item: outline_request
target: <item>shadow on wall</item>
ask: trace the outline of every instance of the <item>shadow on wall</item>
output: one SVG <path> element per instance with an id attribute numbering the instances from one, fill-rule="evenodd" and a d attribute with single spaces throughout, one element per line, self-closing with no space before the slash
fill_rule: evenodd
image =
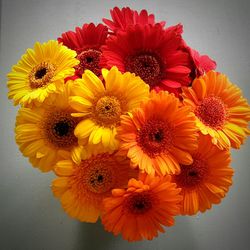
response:
<path id="1" fill-rule="evenodd" d="M 161 234 L 156 238 L 151 241 L 132 242 L 128 242 L 122 239 L 120 235 L 116 237 L 111 233 L 106 232 L 101 224 L 100 219 L 96 224 L 83 223 L 79 223 L 77 240 L 74 249 L 75 250 L 136 250 L 140 249 L 147 250 L 193 250 L 198 249 L 190 223 L 188 217 L 177 217 L 175 226 L 169 228 L 165 228 L 166 232 Z"/>

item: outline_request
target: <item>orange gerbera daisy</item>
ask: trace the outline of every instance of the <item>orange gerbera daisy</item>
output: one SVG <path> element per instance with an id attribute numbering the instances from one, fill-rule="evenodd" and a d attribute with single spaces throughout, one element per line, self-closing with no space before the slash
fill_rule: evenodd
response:
<path id="1" fill-rule="evenodd" d="M 187 88 L 183 88 L 183 101 L 184 105 L 191 106 L 196 116 L 196 123 L 202 134 L 209 135 L 212 139 L 212 143 L 217 145 L 220 149 L 227 148 L 227 149 L 231 146 L 235 148 L 240 148 L 240 146 L 249 133 L 249 129 L 247 128 L 250 117 L 250 108 L 247 102 L 243 97 L 240 89 L 229 81 L 226 75 L 212 71 L 210 71 L 205 75 L 195 79 L 191 87 Z"/>
<path id="2" fill-rule="evenodd" d="M 151 98 L 148 102 L 144 102 L 141 107 L 134 110 L 130 113 L 121 117 L 121 125 L 118 129 L 118 137 L 121 141 L 120 152 L 126 154 L 131 160 L 132 166 L 136 167 L 137 165 L 143 171 L 145 171 L 149 174 L 154 174 L 156 172 L 161 175 L 177 173 L 180 169 L 179 164 L 191 164 L 192 162 L 190 151 L 196 149 L 198 136 L 195 124 L 195 117 L 190 111 L 189 107 L 181 107 L 179 101 L 174 95 L 167 92 L 160 92 L 157 94 L 152 91 Z"/>
<path id="3" fill-rule="evenodd" d="M 194 215 L 199 211 L 203 212 L 211 208 L 212 204 L 218 204 L 228 191 L 232 183 L 233 169 L 229 165 L 231 160 L 229 151 L 220 149 L 211 143 L 210 139 L 206 136 L 201 136 L 199 142 L 199 148 L 192 154 L 193 160 L 193 164 L 186 166 L 181 165 L 181 174 L 173 176 L 173 181 L 182 189 L 181 193 L 183 197 L 181 212 L 184 215 Z"/>
<path id="4" fill-rule="evenodd" d="M 56 164 L 55 172 L 59 177 L 52 182 L 52 190 L 55 196 L 59 198 L 64 209 L 69 215 L 81 221 L 88 222 L 96 222 L 100 214 L 102 201 L 106 197 L 110 195 L 113 188 L 119 188 L 126 187 L 129 179 L 136 176 L 138 173 L 130 168 L 128 159 L 117 157 L 113 154 L 101 153 L 103 154 L 93 155 L 89 159 L 84 159 L 78 164 L 74 163 L 71 159 L 60 161 Z"/>
<path id="5" fill-rule="evenodd" d="M 171 226 L 174 224 L 174 220 L 173 216 L 179 214 L 180 202 L 183 197 L 179 195 L 180 189 L 176 188 L 176 185 L 170 182 L 170 176 L 160 177 L 154 177 L 144 174 L 140 176 L 140 180 L 132 179 L 129 181 L 127 189 L 116 189 L 112 190 L 112 197 L 104 199 L 102 222 L 106 230 L 114 233 L 114 235 L 122 234 L 123 238 L 129 241 L 136 241 L 144 239 L 152 240 L 154 237 L 158 236 L 158 231 L 164 232 L 162 225 L 167 226 Z"/>

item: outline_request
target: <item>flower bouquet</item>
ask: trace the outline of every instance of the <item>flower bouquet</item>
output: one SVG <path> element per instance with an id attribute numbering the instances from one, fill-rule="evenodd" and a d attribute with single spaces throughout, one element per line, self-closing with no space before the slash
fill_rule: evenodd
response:
<path id="1" fill-rule="evenodd" d="M 8 96 L 15 104 L 20 106 L 16 119 L 15 135 L 18 146 L 23 155 L 28 158 L 32 166 L 43 172 L 53 171 L 56 176 L 51 187 L 53 193 L 60 201 L 66 213 L 79 221 L 94 223 L 100 218 L 106 230 L 116 235 L 121 234 L 127 241 L 150 240 L 165 230 L 163 226 L 173 226 L 175 215 L 193 215 L 199 212 L 205 212 L 224 198 L 232 184 L 233 170 L 230 165 L 230 149 L 240 147 L 249 134 L 248 123 L 250 119 L 250 108 L 240 89 L 229 80 L 226 75 L 215 71 L 216 63 L 206 55 L 201 55 L 186 44 L 182 37 L 183 28 L 181 24 L 167 27 L 164 21 L 156 23 L 154 15 L 144 10 L 138 12 L 127 7 L 120 9 L 116 7 L 110 11 L 112 19 L 103 19 L 103 24 L 87 24 L 62 34 L 57 40 L 51 40 L 42 44 L 38 42 L 26 52 L 8 75 Z"/>

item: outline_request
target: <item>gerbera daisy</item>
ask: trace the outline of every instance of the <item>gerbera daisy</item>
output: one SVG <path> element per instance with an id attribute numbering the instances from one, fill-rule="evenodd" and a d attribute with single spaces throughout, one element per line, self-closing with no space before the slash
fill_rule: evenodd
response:
<path id="1" fill-rule="evenodd" d="M 74 130 L 80 118 L 71 117 L 72 108 L 69 106 L 68 99 L 71 87 L 71 83 L 65 85 L 63 93 L 50 95 L 48 99 L 52 99 L 50 103 L 39 107 L 29 108 L 22 107 L 18 113 L 16 121 L 16 141 L 20 149 L 24 156 L 29 157 L 30 161 L 34 167 L 39 168 L 41 171 L 46 172 L 52 170 L 56 162 L 70 156 L 75 162 L 79 162 L 81 159 L 82 146 L 78 145 L 77 139 L 74 134 Z"/>
<path id="2" fill-rule="evenodd" d="M 190 106 L 195 114 L 197 127 L 198 127 L 202 134 L 210 136 L 214 145 L 215 144 L 220 148 L 228 148 L 231 146 L 238 149 L 249 133 L 249 129 L 247 128 L 250 117 L 250 108 L 246 100 L 242 96 L 241 90 L 230 82 L 226 75 L 212 71 L 210 71 L 205 75 L 195 79 L 191 87 L 187 88 L 183 88 L 183 104 Z"/>
<path id="3" fill-rule="evenodd" d="M 130 168 L 128 159 L 116 157 L 113 153 L 112 155 L 105 153 L 103 154 L 94 155 L 88 159 L 83 159 L 79 164 L 75 164 L 72 160 L 64 160 L 57 163 L 55 168 L 55 172 L 59 177 L 52 182 L 52 190 L 55 196 L 59 198 L 64 209 L 70 216 L 84 222 L 96 222 L 100 214 L 102 202 L 103 198 L 110 196 L 112 188 L 121 188 L 126 187 L 129 179 L 138 175 L 138 173 Z"/>
<path id="4" fill-rule="evenodd" d="M 116 67 L 113 67 L 110 71 L 103 69 L 102 74 L 105 82 L 105 86 L 102 82 L 95 74 L 90 71 L 86 70 L 81 79 L 76 79 L 74 90 L 75 96 L 70 97 L 70 105 L 78 112 L 71 115 L 84 119 L 76 126 L 75 134 L 80 140 L 88 138 L 90 144 L 95 144 L 102 143 L 103 146 L 108 149 L 113 150 L 117 149 L 118 145 L 118 140 L 115 138 L 116 134 L 116 128 L 120 123 L 120 115 L 124 114 L 129 111 L 139 106 L 141 101 L 147 100 L 149 95 L 149 87 L 138 77 L 128 72 L 123 74 L 118 71 Z"/>
<path id="5" fill-rule="evenodd" d="M 179 214 L 180 204 L 182 198 L 179 194 L 181 189 L 176 188 L 175 184 L 170 182 L 170 176 L 160 177 L 154 177 L 147 175 L 141 175 L 140 180 L 132 179 L 129 181 L 127 189 L 116 189 L 112 190 L 112 197 L 104 199 L 102 222 L 106 230 L 114 233 L 114 235 L 122 234 L 123 238 L 129 241 L 136 241 L 144 239 L 151 240 L 158 235 L 158 231 L 164 232 L 162 225 L 167 226 L 171 226 L 174 224 L 174 220 L 173 216 Z"/>
<path id="6" fill-rule="evenodd" d="M 21 60 L 12 68 L 12 72 L 8 73 L 8 85 L 9 91 L 8 95 L 9 99 L 13 99 L 15 105 L 20 104 L 26 106 L 31 105 L 31 103 L 42 103 L 49 94 L 63 91 L 64 78 L 73 75 L 75 70 L 72 68 L 80 62 L 75 58 L 76 54 L 75 51 L 71 50 L 55 41 L 51 40 L 42 44 L 38 42 L 35 44 L 34 49 L 28 49 L 25 55 L 23 55 Z"/>
<path id="7" fill-rule="evenodd" d="M 168 91 L 179 88 L 184 85 L 187 86 L 190 82 L 189 74 L 190 72 L 190 62 L 188 53 L 183 50 L 179 49 L 182 43 L 181 32 L 182 34 L 182 26 L 178 25 L 164 30 L 160 24 L 152 25 L 138 25 L 130 26 L 123 32 L 118 32 L 116 36 L 111 36 L 106 40 L 106 45 L 102 47 L 103 51 L 103 60 L 108 67 L 117 66 L 120 71 L 124 72 L 128 71 L 134 73 L 139 76 L 149 85 L 151 89 L 167 89 Z"/>
<path id="8" fill-rule="evenodd" d="M 233 169 L 229 165 L 231 160 L 229 151 L 225 150 L 220 150 L 217 146 L 213 145 L 207 136 L 201 136 L 199 142 L 199 148 L 192 155 L 193 159 L 193 163 L 187 166 L 181 165 L 181 174 L 173 176 L 173 181 L 182 189 L 181 193 L 183 196 L 181 211 L 182 214 L 193 215 L 199 211 L 203 212 L 211 208 L 212 204 L 218 204 L 228 191 L 232 183 Z"/>
<path id="9" fill-rule="evenodd" d="M 105 18 L 102 19 L 105 24 L 109 27 L 109 29 L 116 33 L 118 31 L 125 30 L 128 26 L 138 24 L 144 25 L 149 24 L 155 25 L 155 18 L 153 14 L 148 14 L 146 10 L 144 9 L 139 12 L 141 13 L 139 13 L 135 10 L 133 10 L 128 7 L 124 7 L 120 9 L 116 7 L 112 9 L 111 8 L 110 12 L 112 19 L 112 21 Z M 163 21 L 159 23 L 163 26 L 165 26 L 165 22 Z"/>
<path id="10" fill-rule="evenodd" d="M 207 72 L 211 70 L 215 70 L 216 68 L 216 62 L 213 60 L 207 55 L 199 55 L 201 54 L 197 51 L 186 45 L 185 46 L 185 50 L 189 53 L 192 65 L 190 75 L 192 80 L 193 80 L 197 77 L 199 77 L 203 75 Z"/>
<path id="11" fill-rule="evenodd" d="M 121 140 L 120 147 L 120 154 L 126 154 L 131 160 L 132 167 L 140 166 L 138 167 L 149 174 L 154 174 L 155 170 L 159 175 L 171 174 L 179 172 L 180 168 L 179 164 L 191 164 L 192 162 L 190 151 L 196 149 L 198 135 L 194 116 L 188 107 L 180 107 L 180 101 L 172 94 L 162 91 L 157 94 L 153 92 L 150 100 L 142 104 L 140 108 L 135 109 L 128 115 L 123 115 L 121 118 L 121 126 L 117 129 L 118 133 L 117 137 Z"/>
<path id="12" fill-rule="evenodd" d="M 100 23 L 96 26 L 92 23 L 89 24 L 85 24 L 81 27 L 76 27 L 75 32 L 71 31 L 66 32 L 62 34 L 62 36 L 57 41 L 61 42 L 69 48 L 77 52 L 77 59 L 81 62 L 74 68 L 76 69 L 74 78 L 80 78 L 84 72 L 84 70 L 88 69 L 95 73 L 98 77 L 101 73 L 101 68 L 99 64 L 101 55 L 102 53 L 100 47 L 105 44 L 106 39 L 108 34 L 108 28 Z"/>

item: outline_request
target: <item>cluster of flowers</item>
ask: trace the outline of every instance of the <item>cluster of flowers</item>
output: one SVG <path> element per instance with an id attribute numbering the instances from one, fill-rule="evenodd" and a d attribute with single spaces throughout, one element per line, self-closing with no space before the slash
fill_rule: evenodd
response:
<path id="1" fill-rule="evenodd" d="M 224 198 L 232 183 L 233 170 L 230 166 L 230 148 L 239 148 L 249 134 L 250 107 L 239 88 L 231 83 L 225 75 L 215 71 L 216 63 L 206 55 L 201 55 L 186 44 L 182 37 L 182 24 L 165 28 L 165 22 L 156 22 L 153 14 L 148 14 L 146 10 L 138 12 L 127 7 L 120 9 L 116 7 L 111 12 L 112 20 L 103 19 L 104 24 L 95 25 L 91 23 L 64 33 L 57 39 L 41 44 L 37 42 L 34 47 L 26 52 L 8 75 L 8 97 L 21 106 L 16 119 L 16 141 L 22 154 L 28 158 L 32 165 L 43 172 L 54 171 L 57 177 L 52 183 L 52 191 L 60 201 L 67 214 L 83 222 L 96 222 L 100 216 L 106 230 L 116 235 L 121 233 L 124 239 L 131 241 L 146 239 L 151 240 L 160 232 L 164 232 L 163 226 L 172 226 L 176 215 L 193 215 L 211 208 L 212 204 L 218 204 Z"/>

